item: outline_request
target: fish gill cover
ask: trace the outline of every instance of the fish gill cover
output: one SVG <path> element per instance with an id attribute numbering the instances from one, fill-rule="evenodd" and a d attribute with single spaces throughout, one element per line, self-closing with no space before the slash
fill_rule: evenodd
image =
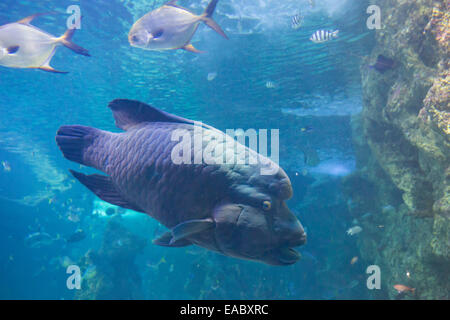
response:
<path id="1" fill-rule="evenodd" d="M 127 36 L 133 24 L 145 14 L 163 5 L 167 1 L 121 0 L 39 1 L 5 0 L 0 3 L 0 27 L 36 13 L 57 12 L 34 20 L 31 24 L 58 38 L 66 31 L 67 7 L 74 4 L 82 10 L 81 28 L 72 36 L 75 43 L 90 51 L 90 59 L 58 46 L 50 66 L 71 73 L 61 76 L 34 70 L 0 67 L 0 169 L 1 255 L 0 292 L 1 299 L 380 299 L 448 299 L 449 285 L 445 272 L 449 267 L 448 231 L 448 113 L 448 10 L 443 1 L 381 1 L 383 29 L 370 31 L 367 26 L 369 1 L 304 0 L 219 0 L 213 18 L 230 39 L 226 40 L 204 25 L 200 25 L 190 42 L 204 54 L 175 50 L 160 52 L 130 47 Z M 73 178 L 68 168 L 88 175 L 100 173 L 63 158 L 53 138 L 61 125 L 82 125 L 117 133 L 123 131 L 116 127 L 108 103 L 117 98 L 135 99 L 180 117 L 199 121 L 223 131 L 227 129 L 279 129 L 279 163 L 289 178 L 294 193 L 286 206 L 301 221 L 309 241 L 297 249 L 303 257 L 293 265 L 280 267 L 225 256 L 197 246 L 170 248 L 153 245 L 151 240 L 164 238 L 168 228 L 147 215 L 102 201 Z M 381 268 L 381 290 L 368 290 L 366 269 L 374 264 Z M 68 290 L 66 268 L 75 265 L 81 269 L 81 290 Z M 209 0 L 181 0 L 177 3 L 200 16 L 208 6 Z M 313 33 L 339 30 L 339 37 L 319 44 L 309 41 Z M 379 72 L 373 67 L 380 55 L 395 61 L 395 67 Z M 21 54 L 20 47 L 8 46 L 10 54 Z M 294 16 L 302 16 L 301 25 L 292 26 Z M 400 292 L 393 287 L 414 289 Z"/>

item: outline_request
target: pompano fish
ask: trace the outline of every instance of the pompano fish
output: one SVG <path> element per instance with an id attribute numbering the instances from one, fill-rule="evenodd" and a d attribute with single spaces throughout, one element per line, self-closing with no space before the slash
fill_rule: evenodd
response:
<path id="1" fill-rule="evenodd" d="M 154 241 L 158 245 L 172 247 L 182 247 L 194 244 L 229 256 L 257 261 L 273 265 L 287 265 L 295 263 L 301 256 L 293 248 L 306 243 L 306 234 L 301 224 L 284 202 L 293 195 L 291 183 L 286 173 L 271 160 L 240 144 L 231 137 L 212 127 L 167 113 L 137 101 L 125 100 L 115 100 L 108 105 L 112 111 L 118 127 L 127 132 L 115 133 L 78 125 L 63 126 L 57 131 L 56 142 L 67 159 L 104 171 L 107 175 L 87 175 L 71 171 L 78 180 L 104 201 L 150 215 L 171 230 Z M 254 164 L 235 164 L 194 160 L 200 154 L 205 154 L 210 146 L 210 140 L 213 135 L 219 141 L 214 151 L 217 160 L 230 153 L 238 158 L 249 154 L 259 160 Z M 180 162 L 173 156 L 183 153 L 191 162 Z M 266 167 L 275 168 L 270 175 L 260 173 Z"/>
<path id="2" fill-rule="evenodd" d="M 203 14 L 199 16 L 176 4 L 177 0 L 172 0 L 161 7 L 145 15 L 134 24 L 129 33 L 129 42 L 131 46 L 149 50 L 161 50 L 182 49 L 197 53 L 201 52 L 190 43 L 200 23 L 203 22 L 225 38 L 228 38 L 221 28 L 212 18 L 212 16 L 216 7 L 218 0 L 212 0 Z"/>
<path id="3" fill-rule="evenodd" d="M 68 29 L 65 34 L 60 37 L 56 37 L 30 24 L 35 18 L 46 14 L 42 14 L 36 14 L 16 22 L 0 26 L 0 65 L 13 68 L 27 68 L 38 69 L 49 72 L 60 73 L 67 73 L 56 70 L 49 65 L 54 55 L 58 46 L 63 45 L 81 55 L 90 56 L 87 50 L 75 44 L 71 40 L 76 29 Z"/>

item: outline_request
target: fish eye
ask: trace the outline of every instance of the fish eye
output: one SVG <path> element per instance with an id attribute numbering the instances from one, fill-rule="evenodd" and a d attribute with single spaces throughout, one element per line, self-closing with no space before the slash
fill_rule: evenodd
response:
<path id="1" fill-rule="evenodd" d="M 264 201 L 262 205 L 263 209 L 263 210 L 268 211 L 270 210 L 272 206 L 271 202 L 266 200 L 267 201 Z"/>
<path id="2" fill-rule="evenodd" d="M 135 43 L 139 41 L 139 39 L 136 35 L 132 37 L 132 42 Z"/>
<path id="3" fill-rule="evenodd" d="M 155 38 L 159 38 L 163 35 L 164 31 L 161 29 L 157 31 L 153 34 L 154 39 Z"/>

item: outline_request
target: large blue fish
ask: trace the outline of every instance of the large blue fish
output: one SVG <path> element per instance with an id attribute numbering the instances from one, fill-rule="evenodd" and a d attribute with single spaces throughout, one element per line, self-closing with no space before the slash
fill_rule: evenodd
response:
<path id="1" fill-rule="evenodd" d="M 61 127 L 55 138 L 66 159 L 104 171 L 107 175 L 87 175 L 71 171 L 77 179 L 104 201 L 148 214 L 171 230 L 153 242 L 158 245 L 173 247 L 196 245 L 230 256 L 262 262 L 273 265 L 287 265 L 295 263 L 301 256 L 292 248 L 306 243 L 306 235 L 302 226 L 294 214 L 290 211 L 285 202 L 293 193 L 290 181 L 285 172 L 269 159 L 238 143 L 234 139 L 215 128 L 169 114 L 137 101 L 115 100 L 109 106 L 113 113 L 117 126 L 126 132 L 113 133 L 79 125 Z M 189 154 L 189 160 L 195 160 L 198 155 L 205 153 L 210 146 L 210 137 L 214 136 L 235 142 L 235 156 L 252 155 L 258 159 L 257 163 L 238 164 L 202 161 L 182 162 L 174 161 L 174 154 Z M 276 169 L 271 175 L 262 173 L 268 166 Z M 201 131 L 200 150 L 195 141 Z M 187 143 L 191 137 L 194 143 Z M 219 159 L 224 155 L 218 152 Z"/>

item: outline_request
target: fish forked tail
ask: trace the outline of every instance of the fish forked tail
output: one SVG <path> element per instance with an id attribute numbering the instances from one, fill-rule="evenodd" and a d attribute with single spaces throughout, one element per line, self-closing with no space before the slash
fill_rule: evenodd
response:
<path id="1" fill-rule="evenodd" d="M 56 39 L 56 41 L 75 52 L 75 53 L 90 57 L 89 51 L 71 41 L 76 29 L 74 28 L 72 29 L 68 29 L 64 34 L 64 35 Z"/>
<path id="2" fill-rule="evenodd" d="M 338 38 L 339 36 L 339 34 L 340 30 L 334 30 L 336 31 L 332 32 L 332 34 L 334 38 Z"/>
<path id="3" fill-rule="evenodd" d="M 60 127 L 57 133 L 56 138 L 56 142 L 58 146 L 62 152 L 65 158 L 83 165 L 93 166 L 87 158 L 85 154 L 86 148 L 90 146 L 99 135 L 99 130 L 94 128 L 77 125 L 73 125 L 71 126 L 64 126 Z"/>
<path id="4" fill-rule="evenodd" d="M 229 39 L 228 37 L 222 29 L 212 18 L 213 13 L 214 13 L 216 6 L 219 0 L 212 0 L 209 4 L 205 11 L 201 16 L 201 20 L 207 25 L 215 31 L 224 37 L 224 38 Z"/>

